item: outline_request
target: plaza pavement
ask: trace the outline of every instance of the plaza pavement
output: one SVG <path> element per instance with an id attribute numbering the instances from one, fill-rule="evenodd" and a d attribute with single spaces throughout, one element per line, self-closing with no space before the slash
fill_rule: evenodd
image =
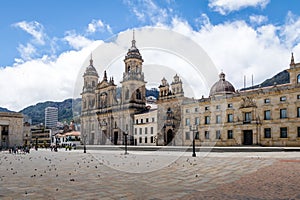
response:
<path id="1" fill-rule="evenodd" d="M 0 199 L 150 199 L 154 200 L 165 199 L 300 199 L 300 152 L 227 152 L 223 153 L 197 152 L 197 157 L 191 157 L 191 152 L 149 151 L 129 151 L 129 155 L 125 155 L 123 150 L 106 151 L 90 150 L 85 153 L 81 150 L 66 151 L 62 148 L 58 152 L 42 149 L 32 150 L 30 154 L 20 154 L 14 155 L 7 152 L 0 152 Z"/>

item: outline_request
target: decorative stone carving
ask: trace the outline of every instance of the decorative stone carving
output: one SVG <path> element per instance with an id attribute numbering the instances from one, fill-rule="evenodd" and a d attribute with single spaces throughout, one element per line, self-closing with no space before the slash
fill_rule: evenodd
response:
<path id="1" fill-rule="evenodd" d="M 256 106 L 256 104 L 254 100 L 252 99 L 254 98 L 248 97 L 242 97 L 242 102 L 240 108 L 257 107 Z"/>

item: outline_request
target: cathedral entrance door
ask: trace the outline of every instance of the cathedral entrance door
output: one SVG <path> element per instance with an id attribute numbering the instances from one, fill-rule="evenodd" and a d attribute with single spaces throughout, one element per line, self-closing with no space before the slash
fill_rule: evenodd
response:
<path id="1" fill-rule="evenodd" d="M 243 131 L 244 137 L 244 143 L 242 144 L 247 145 L 252 145 L 253 143 L 253 135 L 252 130 L 245 130 Z"/>
<path id="2" fill-rule="evenodd" d="M 170 144 L 172 141 L 174 137 L 174 134 L 172 130 L 170 128 L 167 132 L 167 133 L 166 137 L 167 135 L 166 140 L 166 145 Z"/>
<path id="3" fill-rule="evenodd" d="M 118 132 L 114 132 L 114 145 L 117 145 L 118 143 Z"/>

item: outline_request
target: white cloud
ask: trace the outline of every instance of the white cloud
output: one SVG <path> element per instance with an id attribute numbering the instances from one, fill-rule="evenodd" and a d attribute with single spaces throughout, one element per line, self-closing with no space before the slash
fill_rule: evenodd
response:
<path id="1" fill-rule="evenodd" d="M 43 45 L 45 44 L 45 38 L 46 36 L 44 32 L 44 28 L 43 25 L 38 22 L 34 21 L 30 22 L 23 21 L 13 24 L 13 26 L 18 27 L 25 31 L 29 34 L 34 38 L 34 42 L 38 44 Z"/>
<path id="2" fill-rule="evenodd" d="M 36 49 L 31 43 L 27 43 L 27 45 L 25 46 L 21 44 L 19 46 L 17 49 L 19 51 L 20 55 L 23 60 L 28 60 L 32 59 L 32 55 L 33 57 L 36 53 Z"/>
<path id="3" fill-rule="evenodd" d="M 84 61 L 94 49 L 98 46 L 101 41 L 95 41 L 79 51 L 68 51 L 61 54 L 55 59 L 52 59 L 47 56 L 38 59 L 22 62 L 15 63 L 12 67 L 0 68 L 0 91 L 3 98 L 0 98 L 0 103 L 1 107 L 5 107 L 14 111 L 18 111 L 28 106 L 39 102 L 52 100 L 56 101 L 60 101 L 68 98 L 72 98 L 74 94 L 74 86 L 80 70 Z"/>
<path id="4" fill-rule="evenodd" d="M 247 79 L 247 86 L 251 86 L 251 75 L 254 74 L 254 84 L 258 84 L 266 79 L 271 77 L 277 73 L 289 67 L 290 58 L 290 54 L 292 50 L 300 57 L 300 45 L 296 35 L 294 38 L 293 43 L 292 47 L 287 47 L 287 43 L 291 43 L 282 36 L 282 34 L 287 35 L 287 33 L 295 33 L 298 27 L 297 23 L 291 24 L 287 24 L 280 26 L 276 26 L 269 24 L 253 28 L 244 21 L 238 21 L 226 22 L 214 25 L 209 23 L 201 27 L 200 31 L 194 31 L 190 25 L 186 21 L 176 18 L 176 19 L 170 28 L 187 36 L 195 41 L 206 51 L 220 71 L 223 70 L 226 75 L 226 79 L 230 81 L 236 88 L 243 88 L 243 76 L 246 75 Z M 216 81 L 219 79 L 216 76 Z"/>
<path id="5" fill-rule="evenodd" d="M 110 25 L 105 23 L 101 20 L 100 19 L 98 20 L 93 19 L 88 25 L 86 32 L 89 33 L 94 33 L 98 31 L 100 32 L 107 31 L 110 33 L 112 33 L 112 29 L 111 29 Z"/>
<path id="6" fill-rule="evenodd" d="M 151 0 L 142 0 L 138 1 L 124 0 L 125 4 L 130 8 L 139 21 L 144 22 L 148 22 L 148 21 L 152 24 L 156 25 L 160 25 L 167 22 L 170 18 L 170 14 L 172 11 L 172 9 L 168 9 L 162 8 L 160 7 Z"/>
<path id="7" fill-rule="evenodd" d="M 75 31 L 68 31 L 67 30 L 66 35 L 63 40 L 64 40 L 72 47 L 77 50 L 78 50 L 85 47 L 89 46 L 92 42 L 92 41 L 85 37 L 76 33 Z"/>
<path id="8" fill-rule="evenodd" d="M 214 11 L 218 12 L 223 15 L 225 15 L 233 11 L 237 11 L 244 8 L 249 7 L 256 7 L 265 8 L 265 7 L 269 2 L 271 0 L 209 0 L 209 2 L 208 6 L 214 10 Z"/>
<path id="9" fill-rule="evenodd" d="M 289 12 L 286 18 L 286 23 L 285 25 L 281 27 L 281 36 L 285 39 L 287 47 L 290 48 L 291 48 L 299 43 L 300 43 L 300 17 L 295 15 L 291 12 Z"/>
<path id="10" fill-rule="evenodd" d="M 267 16 L 259 15 L 251 15 L 249 18 L 251 23 L 257 25 L 261 25 L 263 23 L 268 21 L 268 17 Z"/>

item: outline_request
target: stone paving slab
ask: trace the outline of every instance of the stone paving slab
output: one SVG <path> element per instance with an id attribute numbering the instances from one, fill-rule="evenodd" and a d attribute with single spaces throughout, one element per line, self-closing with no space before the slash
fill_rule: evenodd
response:
<path id="1" fill-rule="evenodd" d="M 260 178 L 256 175 L 262 169 L 264 173 L 271 172 L 268 176 L 264 175 L 265 180 L 270 179 L 270 183 L 278 172 L 273 170 L 273 166 L 281 163 L 277 170 L 281 170 L 286 164 L 292 171 L 295 167 L 299 169 L 291 172 L 293 176 L 289 176 L 285 181 L 286 186 L 292 181 L 292 177 L 296 176 L 300 177 L 300 160 L 299 153 L 292 152 L 252 153 L 228 153 L 224 154 L 220 153 L 199 154 L 195 157 L 191 157 L 190 153 L 170 152 L 162 152 L 155 154 L 147 152 L 132 152 L 125 156 L 123 151 L 89 151 L 85 154 L 80 151 L 65 151 L 53 152 L 43 149 L 24 155 L 14 155 L 4 152 L 0 152 L 0 199 L 242 199 L 256 197 L 264 199 L 273 199 L 278 197 L 278 193 L 269 194 L 263 193 L 259 196 L 254 196 L 247 191 L 247 182 L 243 178 Z M 274 187 L 281 191 L 275 183 L 265 187 L 270 189 Z M 221 197 L 217 191 L 224 191 Z M 279 174 L 284 177 L 285 170 Z M 241 181 L 236 189 L 235 183 Z M 291 197 L 296 197 L 300 192 L 296 193 Z M 283 184 L 284 179 L 279 183 Z"/>

